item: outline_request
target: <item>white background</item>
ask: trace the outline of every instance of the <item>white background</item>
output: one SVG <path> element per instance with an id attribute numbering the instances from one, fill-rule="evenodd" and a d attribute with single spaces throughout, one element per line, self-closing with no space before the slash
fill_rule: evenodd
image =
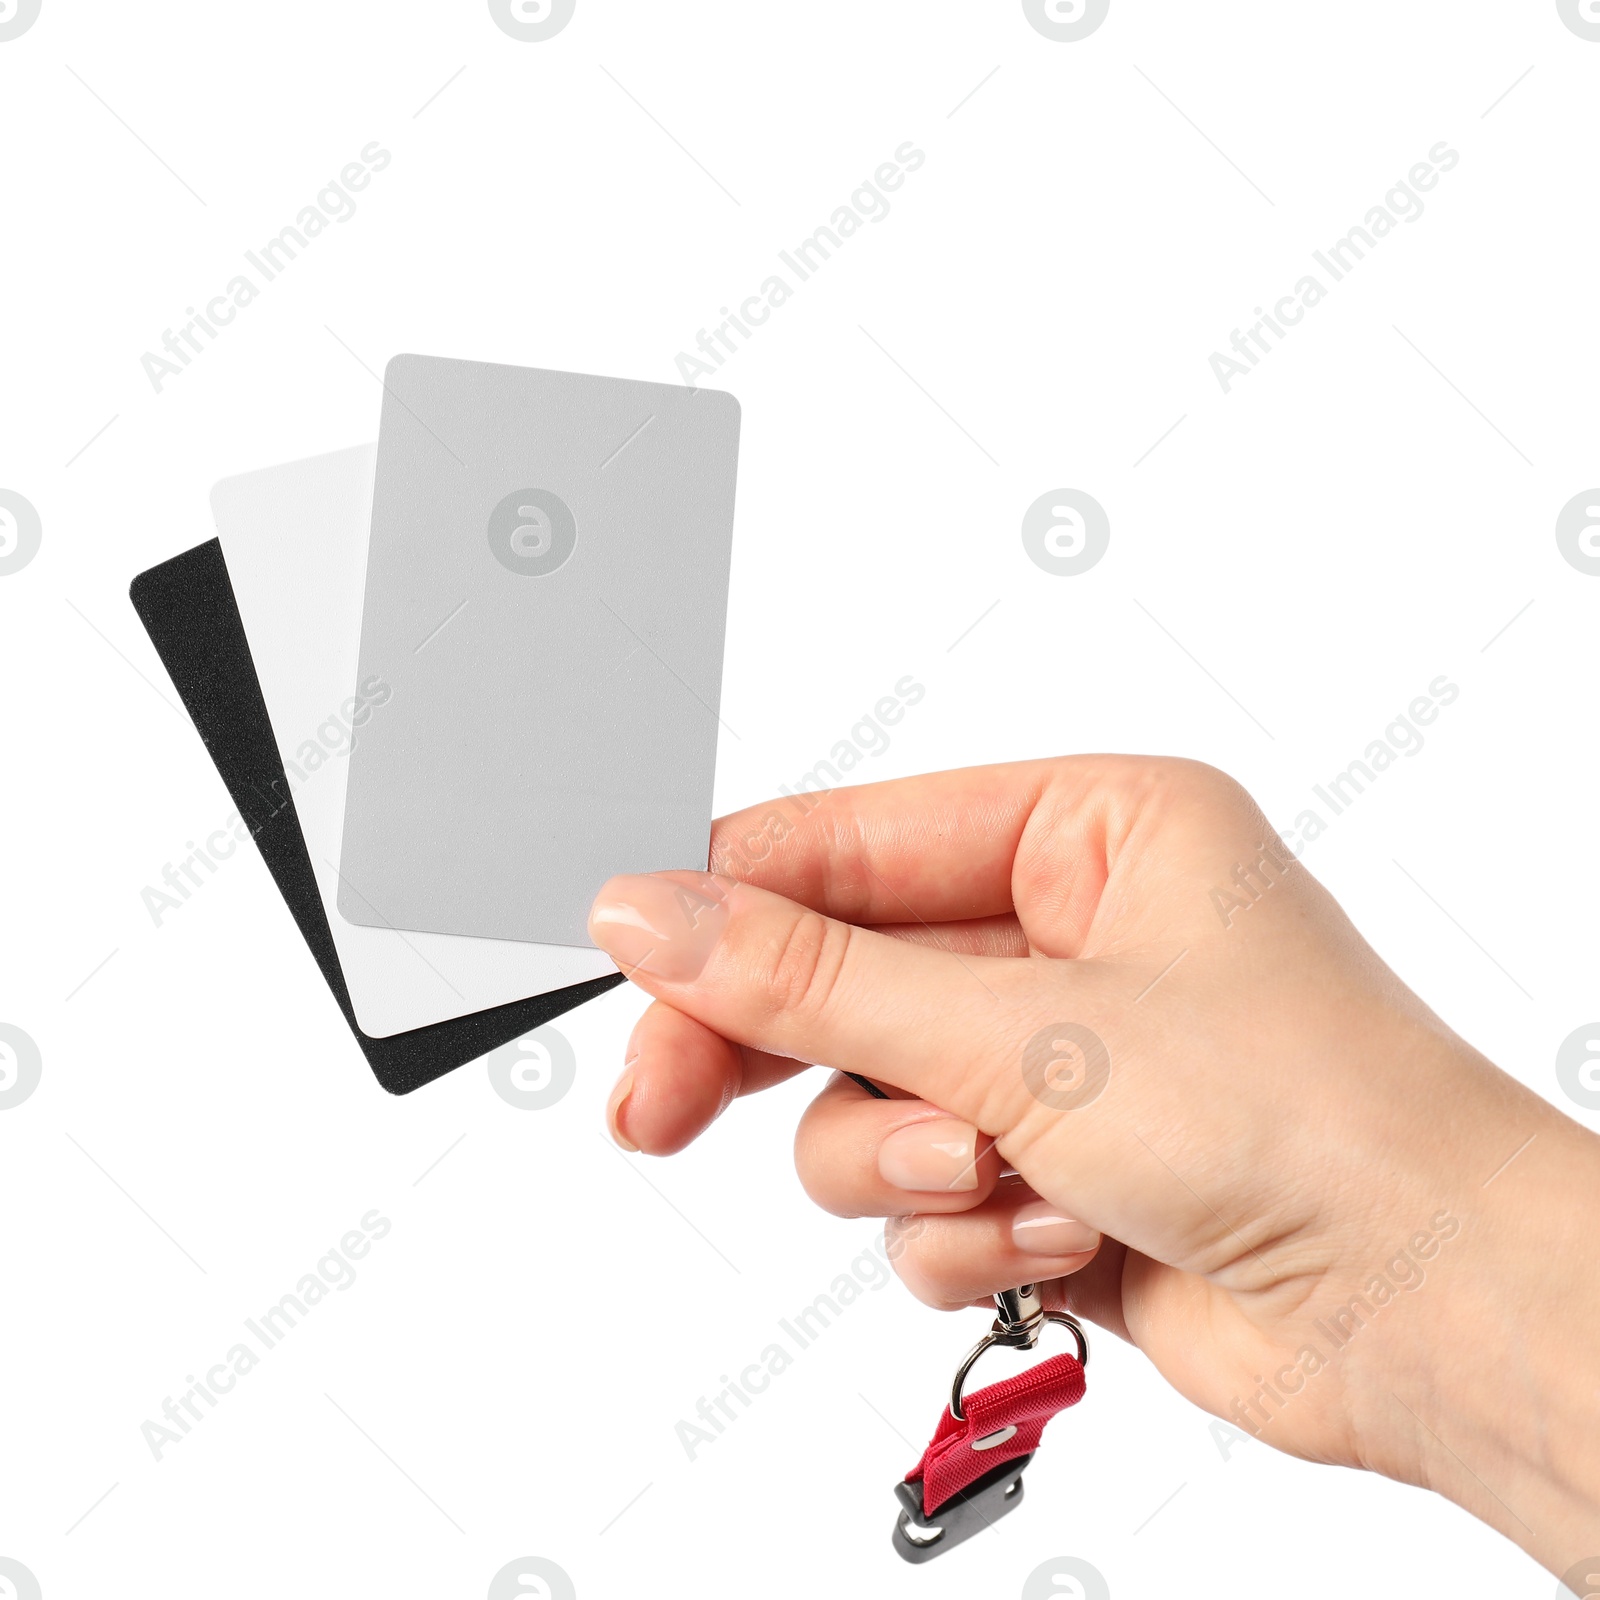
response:
<path id="1" fill-rule="evenodd" d="M 258 858 L 244 849 L 158 929 L 140 894 L 232 809 L 125 597 L 132 574 L 209 537 L 207 490 L 218 477 L 372 439 L 385 359 L 403 349 L 672 382 L 675 358 L 909 139 L 927 161 L 716 377 L 745 407 L 718 810 L 758 801 L 811 768 L 906 673 L 928 691 L 858 778 L 1099 748 L 1193 754 L 1234 771 L 1284 827 L 1440 673 L 1461 696 L 1304 857 L 1403 976 L 1478 1047 L 1552 1098 L 1557 1044 L 1597 1012 L 1594 619 L 1600 586 L 1557 552 L 1557 511 L 1600 478 L 1595 441 L 1595 97 L 1600 57 L 1547 3 L 1114 4 L 1092 38 L 1050 43 L 1014 4 L 580 4 L 559 38 L 519 44 L 478 4 L 45 4 L 38 24 L 0 49 L 1 483 L 39 508 L 43 549 L 1 585 L 0 1017 L 39 1043 L 43 1082 L 0 1122 L 0 1549 L 63 1596 L 479 1595 L 515 1556 L 557 1561 L 583 1597 L 646 1593 L 1014 1595 L 1049 1557 L 1091 1560 L 1117 1596 L 1552 1594 L 1554 1582 L 1498 1537 L 1426 1494 L 1243 1446 L 1223 1460 L 1206 1422 L 1109 1336 L 1096 1340 L 1091 1394 L 1029 1471 L 1028 1504 L 994 1533 L 919 1571 L 891 1555 L 892 1485 L 918 1453 L 981 1315 L 939 1318 L 894 1286 L 866 1294 L 693 1463 L 673 1430 L 877 1237 L 810 1209 L 789 1169 L 790 1128 L 819 1075 L 732 1111 L 698 1147 L 669 1163 L 621 1157 L 602 1140 L 602 1109 L 641 999 L 626 989 L 562 1021 L 580 1060 L 576 1087 L 548 1111 L 508 1106 L 476 1063 L 404 1100 L 377 1089 Z M 374 1206 L 393 1222 L 348 1291 L 334 1294 L 158 1464 L 139 1430 Z M 1224 396 L 1207 359 L 1444 139 L 1461 162 L 1259 368 Z M 158 395 L 139 361 L 373 139 L 394 159 L 335 224 Z M 1111 518 L 1110 553 L 1083 577 L 1047 576 L 1022 550 L 1023 511 L 1059 486 L 1092 493 Z"/>

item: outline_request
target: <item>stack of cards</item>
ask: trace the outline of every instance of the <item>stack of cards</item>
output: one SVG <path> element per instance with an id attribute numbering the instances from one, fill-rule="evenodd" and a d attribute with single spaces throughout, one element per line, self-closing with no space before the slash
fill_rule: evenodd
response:
<path id="1" fill-rule="evenodd" d="M 610 874 L 706 865 L 717 736 L 739 426 L 738 403 L 719 392 L 418 356 L 396 356 L 386 371 L 378 443 L 225 479 L 212 493 L 218 537 L 138 576 L 131 597 L 229 791 L 380 1083 L 404 1093 L 535 1028 L 622 980 L 585 934 L 588 904 Z"/>

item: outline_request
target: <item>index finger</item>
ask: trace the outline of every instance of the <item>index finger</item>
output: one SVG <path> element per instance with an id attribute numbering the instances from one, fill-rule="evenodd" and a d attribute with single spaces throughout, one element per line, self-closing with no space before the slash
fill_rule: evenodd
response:
<path id="1" fill-rule="evenodd" d="M 1032 761 L 956 770 L 859 786 L 793 792 L 721 819 L 713 825 L 710 870 L 766 889 L 835 918 L 858 924 L 949 921 L 998 916 L 1012 911 L 1012 866 L 1028 820 L 1062 762 Z"/>

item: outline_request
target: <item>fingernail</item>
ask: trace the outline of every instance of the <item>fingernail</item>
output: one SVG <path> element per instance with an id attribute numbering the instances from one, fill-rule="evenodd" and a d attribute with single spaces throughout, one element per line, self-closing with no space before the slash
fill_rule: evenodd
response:
<path id="1" fill-rule="evenodd" d="M 1100 1233 L 1088 1225 L 1065 1216 L 1048 1201 L 1040 1200 L 1029 1203 L 1017 1212 L 1012 1222 L 1012 1240 L 1017 1249 L 1030 1254 L 1057 1257 L 1073 1255 L 1094 1249 L 1100 1241 Z"/>
<path id="2" fill-rule="evenodd" d="M 700 974 L 727 922 L 727 884 L 708 873 L 695 875 L 691 884 L 656 876 L 623 874 L 608 881 L 591 909 L 588 926 L 593 941 L 631 978 L 637 970 L 667 982 L 690 982 Z"/>
<path id="3" fill-rule="evenodd" d="M 630 1064 L 614 1087 L 606 1107 L 606 1119 L 608 1130 L 614 1142 L 626 1153 L 639 1153 L 640 1147 L 628 1138 L 622 1127 L 622 1119 L 626 1103 L 632 1092 L 634 1081 L 634 1072 Z"/>
<path id="4" fill-rule="evenodd" d="M 939 1118 L 904 1127 L 889 1135 L 880 1146 L 878 1160 L 880 1175 L 896 1188 L 920 1192 L 946 1191 L 959 1192 L 974 1190 L 978 1182 L 975 1159 L 977 1134 L 974 1127 L 956 1119 Z"/>

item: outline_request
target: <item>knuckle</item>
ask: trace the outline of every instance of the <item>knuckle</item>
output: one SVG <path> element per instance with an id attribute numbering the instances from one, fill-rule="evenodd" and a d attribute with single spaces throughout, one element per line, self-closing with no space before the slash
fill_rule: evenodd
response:
<path id="1" fill-rule="evenodd" d="M 939 1248 L 941 1232 L 936 1219 L 920 1213 L 888 1220 L 885 1230 L 886 1251 L 892 1267 L 904 1287 L 921 1303 L 938 1310 L 954 1309 L 967 1302 L 954 1293 L 943 1267 L 944 1251 Z"/>
<path id="2" fill-rule="evenodd" d="M 826 849 L 821 853 L 824 901 L 846 924 L 866 921 L 874 902 L 874 886 L 866 863 L 871 859 L 870 828 L 855 790 L 846 788 L 832 790 L 827 811 L 816 819 L 825 836 Z"/>
<path id="3" fill-rule="evenodd" d="M 1179 757 L 1130 758 L 1120 771 L 1115 793 L 1105 811 L 1103 840 L 1109 857 L 1122 852 L 1137 837 L 1159 830 L 1164 839 L 1202 847 L 1221 839 L 1234 841 L 1246 834 L 1264 834 L 1267 825 L 1255 800 L 1241 782 L 1221 769 L 1201 761 Z"/>
<path id="4" fill-rule="evenodd" d="M 915 1297 L 928 1303 L 924 1291 L 926 1276 L 918 1264 L 919 1251 L 927 1233 L 926 1220 L 923 1216 L 915 1214 L 886 1220 L 885 1228 L 886 1254 L 893 1270 L 902 1283 Z"/>
<path id="5" fill-rule="evenodd" d="M 843 973 L 853 935 L 851 928 L 810 910 L 801 910 L 765 954 L 762 987 L 773 1010 L 814 1021 L 828 1012 Z"/>
<path id="6" fill-rule="evenodd" d="M 797 1128 L 794 1147 L 795 1169 L 803 1190 L 812 1203 L 832 1215 L 847 1218 L 859 1217 L 864 1212 L 843 1192 L 848 1185 L 848 1176 L 840 1172 L 840 1155 L 823 1124 L 813 1112 L 808 1112 Z"/>
<path id="7" fill-rule="evenodd" d="M 1254 808 L 1254 801 L 1243 784 L 1222 769 L 1201 761 L 1185 758 L 1166 758 L 1168 780 L 1175 791 L 1203 804 L 1229 811 Z"/>

